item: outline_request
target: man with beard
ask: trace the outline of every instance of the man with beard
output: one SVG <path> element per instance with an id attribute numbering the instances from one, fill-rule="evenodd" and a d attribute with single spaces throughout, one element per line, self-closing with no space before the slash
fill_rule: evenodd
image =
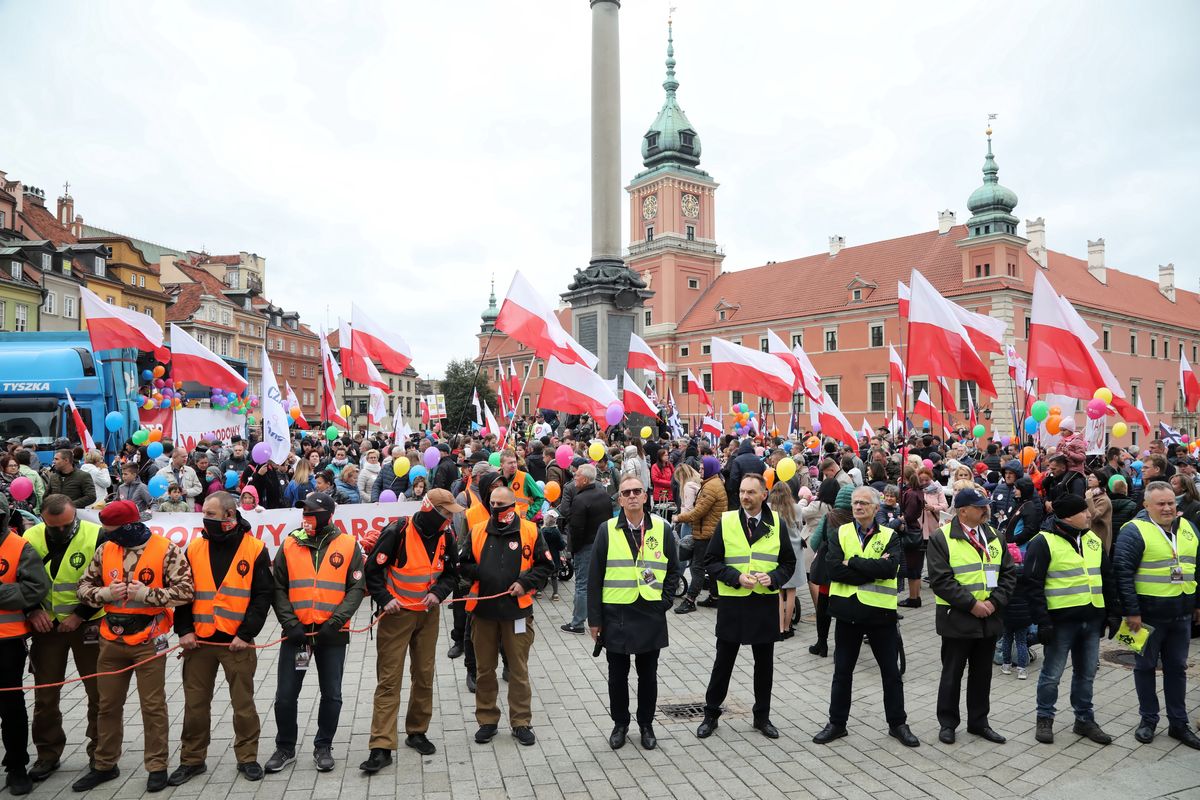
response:
<path id="1" fill-rule="evenodd" d="M 167 782 L 175 787 L 206 771 L 205 761 L 211 736 L 211 710 L 218 667 L 222 669 L 228 685 L 233 713 L 234 747 L 238 771 L 250 782 L 261 780 L 264 774 L 258 759 L 260 724 L 254 701 L 254 681 L 258 652 L 250 646 L 265 624 L 272 603 L 273 585 L 269 555 L 262 541 L 250 534 L 250 525 L 238 514 L 236 498 L 224 491 L 212 493 L 203 504 L 203 535 L 189 543 L 187 554 L 195 586 L 194 601 L 177 609 L 174 628 L 184 651 L 183 682 L 185 705 L 181 743 L 181 762 Z"/>
<path id="2" fill-rule="evenodd" d="M 532 616 L 533 593 L 544 587 L 554 566 L 547 548 L 534 523 L 519 516 L 516 494 L 504 484 L 496 483 L 488 499 L 491 512 L 488 521 L 475 527 L 462 549 L 460 565 L 463 576 L 473 581 L 466 610 L 472 612 L 471 635 L 478 662 L 476 716 L 480 727 L 474 736 L 477 743 L 488 743 L 496 734 L 501 713 L 497 703 L 498 684 L 496 670 L 500 646 L 507 656 L 510 679 L 508 693 L 510 722 L 513 734 L 522 745 L 531 746 L 536 740 L 531 725 L 531 688 L 528 672 L 528 654 L 534 639 Z"/>
<path id="3" fill-rule="evenodd" d="M 434 488 L 425 496 L 420 510 L 407 520 L 401 519 L 383 529 L 366 568 L 366 588 L 382 611 L 377 633 L 377 678 L 368 759 L 359 765 L 362 771 L 372 775 L 392 762 L 392 751 L 397 748 L 397 720 L 406 655 L 411 659 L 411 686 L 405 725 L 407 737 L 404 744 L 425 756 L 437 751 L 426 735 L 433 710 L 434 667 L 439 626 L 439 605 L 448 598 L 455 588 L 456 546 L 451 521 L 455 514 L 465 511 L 446 489 Z"/>

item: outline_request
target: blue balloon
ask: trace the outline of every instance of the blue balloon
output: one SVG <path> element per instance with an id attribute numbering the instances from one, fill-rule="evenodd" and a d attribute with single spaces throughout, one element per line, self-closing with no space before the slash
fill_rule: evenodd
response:
<path id="1" fill-rule="evenodd" d="M 411 482 L 412 481 L 419 477 L 425 477 L 428 481 L 428 470 L 423 466 L 415 466 L 410 469 L 408 474 Z"/>
<path id="2" fill-rule="evenodd" d="M 929 430 L 931 426 L 929 420 L 925 420 L 923 423 L 923 429 L 928 430 Z"/>
<path id="3" fill-rule="evenodd" d="M 224 476 L 225 482 L 225 488 L 230 489 L 237 487 L 239 480 L 239 473 L 231 469 L 226 471 Z"/>
<path id="4" fill-rule="evenodd" d="M 148 492 L 154 499 L 163 496 L 167 492 L 170 482 L 166 476 L 160 475 L 155 475 L 147 485 Z M 156 442 L 150 445 L 147 449 L 148 453 L 150 452 L 152 447 L 157 446 L 161 454 L 162 446 Z"/>
<path id="5" fill-rule="evenodd" d="M 152 459 L 156 459 L 163 454 L 163 447 L 161 442 L 152 442 L 147 445 L 146 451 L 148 456 Z"/>
<path id="6" fill-rule="evenodd" d="M 783 443 L 782 448 L 785 452 L 790 454 L 793 450 L 793 443 L 789 441 Z"/>
<path id="7" fill-rule="evenodd" d="M 142 371 L 141 376 L 142 380 L 149 382 L 153 379 L 153 375 L 152 370 L 146 369 Z"/>
<path id="8" fill-rule="evenodd" d="M 124 423 L 124 417 L 119 411 L 111 411 L 105 417 L 105 427 L 110 432 L 116 432 L 120 430 Z"/>
<path id="9" fill-rule="evenodd" d="M 1024 423 L 1024 429 L 1027 434 L 1032 435 L 1037 433 L 1039 425 L 1038 421 L 1031 417 L 1027 417 Z"/>

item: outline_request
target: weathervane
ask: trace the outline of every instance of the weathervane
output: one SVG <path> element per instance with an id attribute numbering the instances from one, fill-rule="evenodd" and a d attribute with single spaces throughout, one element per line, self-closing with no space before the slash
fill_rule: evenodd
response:
<path id="1" fill-rule="evenodd" d="M 991 123 L 999 116 L 995 113 L 988 113 L 988 125 L 986 131 L 986 135 L 990 137 L 992 134 L 992 127 Z"/>

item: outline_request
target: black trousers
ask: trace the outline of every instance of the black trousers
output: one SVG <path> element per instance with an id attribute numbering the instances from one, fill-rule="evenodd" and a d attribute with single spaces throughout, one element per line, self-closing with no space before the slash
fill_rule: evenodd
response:
<path id="1" fill-rule="evenodd" d="M 465 603 L 461 602 L 456 602 L 451 605 L 453 622 L 450 637 L 453 642 L 462 645 L 466 636 L 467 611 L 465 609 Z M 456 587 L 453 594 L 454 599 L 461 598 L 464 594 Z"/>
<path id="2" fill-rule="evenodd" d="M 897 628 L 893 623 L 867 626 L 838 619 L 835 629 L 834 671 L 829 712 L 829 721 L 840 726 L 847 723 L 851 705 L 853 674 L 862 647 L 864 635 L 868 636 L 869 645 L 880 669 L 883 687 L 885 716 L 889 727 L 905 724 L 907 719 L 904 706 L 903 683 L 899 670 Z"/>
<path id="3" fill-rule="evenodd" d="M 829 596 L 825 593 L 819 593 L 817 598 L 816 607 L 816 624 L 818 639 L 818 644 L 827 644 L 829 630 L 831 626 L 832 619 L 829 612 Z"/>
<path id="4" fill-rule="evenodd" d="M 24 773 L 29 762 L 28 748 L 30 732 L 24 691 L 5 691 L 0 693 L 0 736 L 4 749 L 3 765 L 8 773 Z M 0 687 L 18 687 L 22 685 L 26 660 L 26 640 L 22 637 L 0 639 Z"/>
<path id="5" fill-rule="evenodd" d="M 964 669 L 968 669 L 966 702 L 968 730 L 976 730 L 987 727 L 990 708 L 990 692 L 993 667 L 992 660 L 996 643 L 996 637 L 969 639 L 943 637 L 941 645 L 942 672 L 940 678 L 936 710 L 939 723 L 942 727 L 957 728 L 960 722 L 959 702 Z"/>
<path id="6" fill-rule="evenodd" d="M 629 679 L 631 659 L 635 662 L 638 683 L 636 719 L 640 728 L 653 724 L 657 700 L 657 669 L 660 649 L 635 655 L 607 653 L 608 667 L 608 684 L 610 704 L 610 716 L 615 724 L 628 726 L 630 722 L 629 699 Z"/>
<path id="7" fill-rule="evenodd" d="M 727 695 L 732 673 L 741 645 L 735 642 L 717 639 L 715 660 L 706 694 L 705 715 L 709 717 L 719 717 L 721 711 L 720 707 Z M 769 716 L 773 679 L 773 658 L 774 642 L 751 645 L 754 662 L 753 679 L 754 698 L 753 713 L 755 721 L 767 720 Z"/>

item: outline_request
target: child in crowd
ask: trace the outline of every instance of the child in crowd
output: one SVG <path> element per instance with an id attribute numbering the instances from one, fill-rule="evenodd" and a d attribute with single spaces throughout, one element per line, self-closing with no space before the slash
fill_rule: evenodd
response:
<path id="1" fill-rule="evenodd" d="M 150 510 L 153 501 L 145 484 L 140 480 L 138 463 L 128 462 L 121 467 L 121 483 L 117 489 L 117 500 L 129 500 L 134 502 L 140 513 Z"/>
<path id="2" fill-rule="evenodd" d="M 1014 563 L 1017 576 L 1017 584 L 1008 603 L 1003 609 L 1004 633 L 1000 643 L 1001 672 L 1006 675 L 1012 674 L 1014 647 L 1017 677 L 1020 681 L 1028 678 L 1027 669 L 1030 659 L 1027 637 L 1032 620 L 1023 583 L 1023 556 L 1019 547 L 1014 543 L 1009 542 L 1007 546 Z"/>
<path id="3" fill-rule="evenodd" d="M 177 483 L 171 483 L 168 488 L 167 497 L 158 504 L 158 511 L 165 512 L 187 512 L 192 510 L 192 504 L 187 503 L 183 498 L 182 488 Z"/>
<path id="4" fill-rule="evenodd" d="M 257 489 L 253 486 L 247 485 L 243 490 L 240 496 L 240 510 L 244 512 L 253 511 L 260 512 L 265 509 L 259 504 L 259 499 Z"/>

